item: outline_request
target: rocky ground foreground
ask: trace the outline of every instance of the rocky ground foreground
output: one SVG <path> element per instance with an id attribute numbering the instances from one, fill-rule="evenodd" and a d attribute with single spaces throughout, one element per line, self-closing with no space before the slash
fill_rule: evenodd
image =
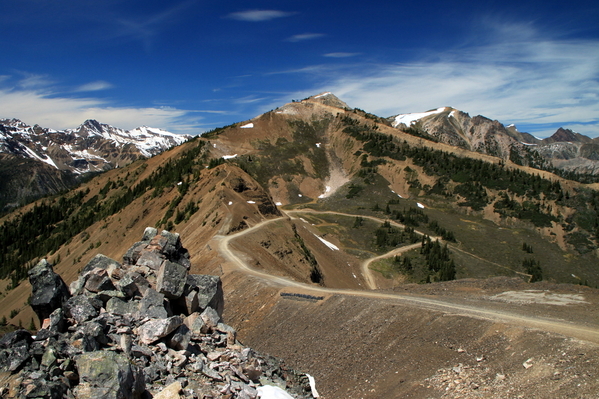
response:
<path id="1" fill-rule="evenodd" d="M 0 340 L 0 396 L 11 398 L 88 398 L 103 399 L 148 398 L 312 398 L 316 391 L 311 389 L 309 376 L 290 369 L 281 361 L 243 346 L 236 339 L 236 331 L 221 320 L 224 307 L 222 284 L 218 276 L 188 274 L 190 264 L 188 251 L 182 246 L 178 235 L 147 227 L 142 239 L 128 250 L 121 263 L 102 255 L 95 256 L 82 271 L 79 278 L 68 287 L 45 259 L 41 261 L 28 272 L 32 288 L 31 306 L 40 319 L 41 329 L 34 335 L 23 329 L 5 334 Z"/>

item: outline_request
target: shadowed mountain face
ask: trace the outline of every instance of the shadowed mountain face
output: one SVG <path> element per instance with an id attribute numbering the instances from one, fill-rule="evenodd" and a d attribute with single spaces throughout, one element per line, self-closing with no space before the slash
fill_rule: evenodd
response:
<path id="1" fill-rule="evenodd" d="M 188 137 L 177 135 L 158 129 L 143 127 L 128 131 L 90 120 L 86 121 L 77 128 L 60 131 L 44 128 L 38 125 L 30 126 L 17 119 L 0 120 L 0 176 L 2 181 L 0 189 L 0 208 L 26 202 L 34 198 L 63 191 L 73 186 L 83 175 L 105 171 L 117 167 L 122 167 L 142 157 L 150 157 L 185 141 Z"/>

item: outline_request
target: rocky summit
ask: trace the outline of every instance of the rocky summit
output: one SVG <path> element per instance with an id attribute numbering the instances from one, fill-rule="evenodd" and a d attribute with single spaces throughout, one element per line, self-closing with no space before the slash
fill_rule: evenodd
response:
<path id="1" fill-rule="evenodd" d="M 31 305 L 40 320 L 41 328 L 35 335 L 24 329 L 5 334 L 0 340 L 1 397 L 18 398 L 84 398 L 107 399 L 170 398 L 309 398 L 319 395 L 311 390 L 308 376 L 287 368 L 282 361 L 256 352 L 237 341 L 236 331 L 222 320 L 224 305 L 222 285 L 218 276 L 188 274 L 190 267 L 189 253 L 182 245 L 178 234 L 147 227 L 140 242 L 136 243 L 124 254 L 122 264 L 99 253 L 82 270 L 80 276 L 68 287 L 46 259 L 41 261 L 28 272 L 32 288 Z"/>

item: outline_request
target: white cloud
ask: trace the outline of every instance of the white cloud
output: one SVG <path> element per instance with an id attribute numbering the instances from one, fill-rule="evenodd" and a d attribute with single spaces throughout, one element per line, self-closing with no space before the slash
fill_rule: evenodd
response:
<path id="1" fill-rule="evenodd" d="M 333 53 L 329 53 L 323 54 L 324 57 L 335 58 L 344 58 L 356 56 L 360 54 L 360 53 L 339 52 L 338 52 L 331 52 Z"/>
<path id="2" fill-rule="evenodd" d="M 167 128 L 173 132 L 184 133 L 198 133 L 196 124 L 188 117 L 189 111 L 165 107 L 149 107 L 145 108 L 123 107 L 113 107 L 102 100 L 93 98 L 78 99 L 74 98 L 61 98 L 51 97 L 33 90 L 10 90 L 0 89 L 0 109 L 2 113 L 1 118 L 17 118 L 29 124 L 38 124 L 42 126 L 57 129 L 75 128 L 87 119 L 95 119 L 114 126 L 126 129 L 131 129 L 143 125 L 161 128 Z"/>
<path id="3" fill-rule="evenodd" d="M 257 22 L 266 21 L 274 19 L 279 18 L 290 16 L 294 14 L 293 12 L 288 12 L 276 10 L 247 10 L 249 11 L 235 12 L 227 15 L 228 18 L 237 20 L 253 22 Z"/>
<path id="4" fill-rule="evenodd" d="M 298 42 L 302 41 L 311 40 L 325 36 L 324 34 L 316 33 L 305 33 L 303 34 L 299 34 L 289 37 L 291 38 L 286 39 L 286 41 L 293 42 Z"/>
<path id="5" fill-rule="evenodd" d="M 37 89 L 41 88 L 46 87 L 55 83 L 49 79 L 47 75 L 29 73 L 27 72 L 19 72 L 19 74 L 23 76 L 18 82 L 18 86 L 24 89 Z"/>
<path id="6" fill-rule="evenodd" d="M 75 89 L 76 92 L 99 91 L 109 89 L 113 87 L 113 85 L 107 82 L 103 81 L 94 81 L 96 82 L 91 82 L 80 86 Z"/>
<path id="7" fill-rule="evenodd" d="M 365 64 L 338 66 L 345 69 L 344 73 L 318 68 L 321 82 L 312 92 L 331 91 L 351 106 L 358 107 L 382 116 L 388 116 L 400 113 L 419 112 L 443 106 L 452 106 L 474 115 L 479 114 L 508 123 L 525 123 L 530 126 L 554 123 L 569 125 L 580 122 L 580 133 L 593 134 L 599 125 L 599 42 L 587 40 L 568 41 L 552 40 L 529 40 L 529 32 L 526 40 L 502 41 L 481 46 L 468 47 L 429 55 L 428 59 L 401 64 Z M 294 98 L 307 93 L 293 94 Z M 307 72 L 310 68 L 303 68 L 301 72 Z"/>

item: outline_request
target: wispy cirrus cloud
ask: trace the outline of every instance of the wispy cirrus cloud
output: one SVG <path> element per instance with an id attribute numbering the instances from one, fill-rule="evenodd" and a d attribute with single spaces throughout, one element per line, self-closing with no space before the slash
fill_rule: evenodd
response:
<path id="1" fill-rule="evenodd" d="M 157 13 L 143 17 L 139 16 L 126 18 L 117 18 L 116 21 L 118 27 L 105 37 L 109 39 L 120 38 L 128 38 L 141 41 L 147 52 L 150 48 L 154 37 L 163 29 L 166 24 L 173 23 L 184 13 L 182 12 L 192 6 L 196 2 L 193 0 L 188 0 L 174 5 Z"/>
<path id="2" fill-rule="evenodd" d="M 300 34 L 294 35 L 286 39 L 286 41 L 293 42 L 298 42 L 316 39 L 319 38 L 323 37 L 326 35 L 319 33 L 303 33 L 305 34 Z"/>
<path id="3" fill-rule="evenodd" d="M 323 54 L 324 57 L 335 58 L 346 58 L 353 57 L 359 55 L 360 55 L 360 53 L 342 52 L 333 52 L 329 53 Z"/>
<path id="4" fill-rule="evenodd" d="M 382 116 L 388 116 L 400 113 L 419 112 L 443 106 L 452 106 L 474 115 L 479 114 L 508 123 L 524 124 L 531 133 L 552 134 L 547 126 L 576 126 L 580 133 L 596 136 L 599 131 L 599 40 L 561 40 L 532 35 L 530 25 L 525 25 L 526 35 L 513 35 L 513 26 L 508 37 L 502 36 L 481 45 L 473 45 L 440 52 L 433 52 L 411 62 L 377 64 L 358 63 L 317 68 L 320 82 L 312 91 L 292 94 L 297 98 L 323 91 L 331 91 L 352 106 L 356 106 Z M 307 67 L 295 71 L 309 74 L 311 69 Z"/>
<path id="5" fill-rule="evenodd" d="M 259 22 L 271 20 L 279 18 L 287 17 L 296 14 L 293 12 L 289 12 L 277 10 L 250 10 L 244 11 L 231 13 L 226 16 L 227 18 L 236 20 L 254 22 Z"/>
<path id="6" fill-rule="evenodd" d="M 94 82 L 90 82 L 79 86 L 73 91 L 78 92 L 84 92 L 99 91 L 109 89 L 113 87 L 111 83 L 103 81 L 96 81 Z"/>

